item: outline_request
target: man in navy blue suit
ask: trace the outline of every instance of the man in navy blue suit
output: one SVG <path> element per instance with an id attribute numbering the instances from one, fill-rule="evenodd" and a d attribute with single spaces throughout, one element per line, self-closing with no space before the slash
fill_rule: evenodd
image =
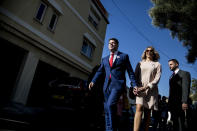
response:
<path id="1" fill-rule="evenodd" d="M 105 73 L 105 81 L 103 86 L 104 100 L 105 119 L 106 127 L 106 131 L 117 131 L 117 124 L 118 126 L 117 119 L 117 103 L 121 95 L 122 95 L 126 88 L 126 79 L 125 75 L 127 70 L 128 74 L 128 75 L 130 79 L 132 87 L 136 87 L 136 81 L 134 73 L 131 65 L 129 60 L 129 56 L 128 55 L 118 51 L 119 43 L 119 41 L 115 38 L 111 38 L 110 40 L 109 38 L 109 43 L 108 47 L 110 51 L 110 55 L 107 56 L 103 58 L 100 66 L 92 80 L 89 85 L 89 89 L 90 89 L 98 82 L 99 82 L 100 77 L 104 75 Z"/>

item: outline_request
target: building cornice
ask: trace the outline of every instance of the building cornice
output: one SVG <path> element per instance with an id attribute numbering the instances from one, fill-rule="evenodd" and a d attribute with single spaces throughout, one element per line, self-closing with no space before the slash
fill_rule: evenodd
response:
<path id="1" fill-rule="evenodd" d="M 63 12 L 61 6 L 54 0 L 47 0 L 59 13 L 63 15 Z"/>
<path id="2" fill-rule="evenodd" d="M 104 8 L 102 4 L 97 0 L 91 0 L 95 5 L 96 7 L 99 11 L 107 23 L 108 25 L 109 23 L 109 21 L 107 17 L 108 17 L 108 13 L 107 12 Z M 102 6 L 102 7 L 105 11 L 105 12 L 102 10 L 100 6 Z"/>

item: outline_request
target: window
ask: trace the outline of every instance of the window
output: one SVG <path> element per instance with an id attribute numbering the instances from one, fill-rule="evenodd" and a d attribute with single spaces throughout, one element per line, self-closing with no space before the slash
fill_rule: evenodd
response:
<path id="1" fill-rule="evenodd" d="M 35 17 L 39 22 L 42 22 L 44 16 L 47 6 L 45 3 L 41 2 L 39 8 Z"/>
<path id="2" fill-rule="evenodd" d="M 81 50 L 82 54 L 83 54 L 89 58 L 91 58 L 93 54 L 94 48 L 94 47 L 90 41 L 89 41 L 85 38 L 84 37 L 82 48 Z"/>
<path id="3" fill-rule="evenodd" d="M 57 23 L 58 15 L 55 13 L 53 13 L 53 14 L 50 21 L 49 25 L 49 29 L 52 31 L 54 31 L 56 23 Z"/>
<path id="4" fill-rule="evenodd" d="M 90 9 L 90 13 L 88 17 L 89 22 L 92 23 L 93 26 L 97 29 L 98 29 L 98 25 L 100 20 L 100 18 L 96 11 L 91 7 Z"/>

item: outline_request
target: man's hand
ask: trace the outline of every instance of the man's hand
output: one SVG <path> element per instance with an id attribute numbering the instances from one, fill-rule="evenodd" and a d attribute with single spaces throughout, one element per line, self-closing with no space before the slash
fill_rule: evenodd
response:
<path id="1" fill-rule="evenodd" d="M 136 95 L 134 92 L 134 88 L 136 87 L 132 88 L 134 87 L 130 87 L 129 90 L 129 96 L 131 99 L 135 99 Z"/>
<path id="2" fill-rule="evenodd" d="M 134 87 L 133 90 L 134 95 L 138 95 L 138 88 L 136 87 Z"/>
<path id="3" fill-rule="evenodd" d="M 188 109 L 188 104 L 184 103 L 182 105 L 182 109 L 184 110 Z"/>
<path id="4" fill-rule="evenodd" d="M 94 85 L 93 81 L 92 83 L 91 81 L 89 85 L 89 90 L 91 90 L 91 89 Z"/>

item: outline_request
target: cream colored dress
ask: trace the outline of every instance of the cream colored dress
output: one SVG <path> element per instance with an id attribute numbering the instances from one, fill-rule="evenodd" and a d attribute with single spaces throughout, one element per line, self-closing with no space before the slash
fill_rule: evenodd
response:
<path id="1" fill-rule="evenodd" d="M 143 60 L 138 63 L 136 67 L 135 73 L 138 85 L 139 86 L 148 86 L 151 88 L 146 89 L 146 91 L 139 93 L 139 94 L 136 98 L 136 104 L 141 104 L 146 108 L 151 109 L 158 110 L 158 83 L 160 79 L 161 75 L 161 64 L 159 62 L 147 61 Z"/>

